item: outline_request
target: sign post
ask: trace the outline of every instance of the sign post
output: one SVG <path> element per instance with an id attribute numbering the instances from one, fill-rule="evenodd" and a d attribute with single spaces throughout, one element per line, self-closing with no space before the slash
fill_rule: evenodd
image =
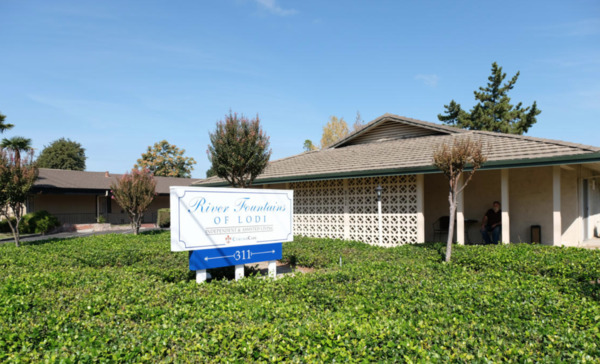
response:
<path id="1" fill-rule="evenodd" d="M 276 260 L 282 258 L 282 242 L 293 241 L 293 190 L 241 189 L 193 187 L 171 187 L 170 192 L 171 220 L 171 251 L 190 251 L 189 262 L 190 270 L 196 271 L 196 279 L 198 283 L 206 281 L 207 277 L 206 269 L 230 266 L 234 265 L 236 281 L 244 277 L 244 264 L 269 261 L 269 277 L 276 277 Z"/>

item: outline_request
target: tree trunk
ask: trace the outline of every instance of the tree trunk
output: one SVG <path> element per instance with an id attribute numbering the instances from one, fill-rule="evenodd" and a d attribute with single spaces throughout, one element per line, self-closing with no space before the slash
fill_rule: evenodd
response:
<path id="1" fill-rule="evenodd" d="M 450 215 L 448 232 L 447 247 L 446 251 L 445 262 L 450 262 L 451 256 L 455 221 L 456 213 L 456 195 L 454 192 L 450 192 L 449 201 L 450 199 Z"/>
<path id="2" fill-rule="evenodd" d="M 10 218 L 8 218 L 7 217 L 9 226 L 13 234 L 14 242 L 15 240 L 16 247 L 20 247 L 20 237 L 18 229 L 18 220 L 13 228 L 13 224 L 10 222 Z"/>
<path id="3" fill-rule="evenodd" d="M 132 226 L 134 235 L 138 235 L 139 233 L 141 223 L 142 215 L 135 215 L 133 219 L 132 220 Z"/>

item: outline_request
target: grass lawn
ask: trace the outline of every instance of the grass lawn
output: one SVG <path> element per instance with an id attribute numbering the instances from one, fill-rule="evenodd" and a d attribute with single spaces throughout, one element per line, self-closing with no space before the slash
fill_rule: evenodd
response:
<path id="1" fill-rule="evenodd" d="M 600 362 L 600 283 L 600 251 L 525 245 L 456 247 L 451 265 L 441 263 L 442 245 L 420 245 L 385 249 L 354 242 L 300 238 L 284 245 L 284 259 L 294 264 L 315 268 L 314 273 L 290 275 L 275 281 L 253 277 L 236 282 L 223 279 L 197 285 L 187 267 L 187 253 L 171 253 L 168 231 L 138 236 L 112 235 L 31 243 L 17 250 L 11 243 L 0 246 L 0 362 L 82 362 L 101 361 L 140 362 L 245 362 L 268 361 L 327 362 L 335 361 L 464 362 Z"/>

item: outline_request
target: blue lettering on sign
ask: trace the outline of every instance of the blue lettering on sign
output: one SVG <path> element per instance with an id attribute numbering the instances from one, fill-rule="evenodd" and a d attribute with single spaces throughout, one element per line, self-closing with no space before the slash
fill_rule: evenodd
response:
<path id="1" fill-rule="evenodd" d="M 190 252 L 189 263 L 189 267 L 191 271 L 215 268 L 273 260 L 278 260 L 282 258 L 282 243 L 267 244 L 243 246 L 200 250 L 194 250 Z"/>

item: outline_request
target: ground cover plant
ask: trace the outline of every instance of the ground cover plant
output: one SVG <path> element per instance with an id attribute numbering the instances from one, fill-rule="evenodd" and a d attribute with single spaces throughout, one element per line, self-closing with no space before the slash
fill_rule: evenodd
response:
<path id="1" fill-rule="evenodd" d="M 299 238 L 284 245 L 284 261 L 315 268 L 314 273 L 286 276 L 275 281 L 251 276 L 238 282 L 222 279 L 199 285 L 187 268 L 187 254 L 169 252 L 169 232 L 133 236 L 111 235 L 65 240 L 49 240 L 16 248 L 11 244 L 0 245 L 0 361 L 11 362 L 223 362 L 256 362 L 267 361 L 304 362 L 340 361 L 457 362 L 596 362 L 600 360 L 600 294 L 597 281 L 600 276 L 600 251 L 525 245 L 470 247 L 455 247 L 452 264 L 441 263 L 446 250 L 442 243 L 388 249 L 337 240 Z"/>

